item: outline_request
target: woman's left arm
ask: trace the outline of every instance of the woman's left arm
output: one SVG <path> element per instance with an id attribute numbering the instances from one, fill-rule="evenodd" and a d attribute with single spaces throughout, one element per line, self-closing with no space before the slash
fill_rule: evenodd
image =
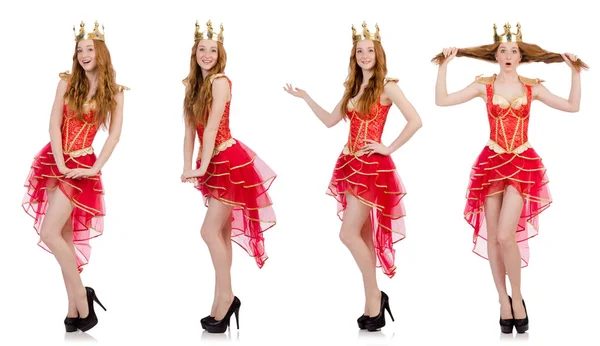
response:
<path id="1" fill-rule="evenodd" d="M 539 100 L 548 106 L 555 109 L 568 112 L 578 112 L 580 107 L 581 91 L 581 81 L 580 72 L 575 69 L 572 63 L 573 61 L 577 61 L 577 56 L 567 53 L 566 54 L 562 54 L 563 58 L 572 71 L 571 86 L 570 94 L 568 100 L 567 100 L 552 93 L 544 86 L 539 83 L 533 86 L 532 90 L 534 98 Z"/>
<path id="2" fill-rule="evenodd" d="M 416 133 L 418 129 L 422 127 L 422 122 L 420 117 L 413 105 L 408 101 L 399 86 L 393 82 L 388 82 L 384 88 L 384 93 L 398 108 L 407 121 L 407 123 L 397 138 L 387 147 L 381 144 L 371 140 L 367 140 L 368 144 L 363 148 L 368 150 L 370 155 L 374 153 L 378 153 L 384 155 L 390 155 L 402 146 Z"/>
<path id="3" fill-rule="evenodd" d="M 92 167 L 87 169 L 80 169 L 82 168 L 71 170 L 66 177 L 75 179 L 88 177 L 97 175 L 104 165 L 107 162 L 120 139 L 123 120 L 124 91 L 121 91 L 114 96 L 117 103 L 115 110 L 110 116 L 109 133 L 107 138 L 97 159 Z"/>

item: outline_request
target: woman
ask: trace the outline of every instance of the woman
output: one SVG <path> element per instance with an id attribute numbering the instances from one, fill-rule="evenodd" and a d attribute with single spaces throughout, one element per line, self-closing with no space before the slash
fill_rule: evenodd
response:
<path id="1" fill-rule="evenodd" d="M 276 175 L 254 152 L 232 136 L 229 127 L 229 115 L 231 96 L 231 81 L 224 73 L 227 58 L 223 44 L 224 40 L 222 24 L 219 33 L 213 32 L 212 24 L 208 20 L 206 32 L 201 32 L 196 21 L 195 42 L 192 48 L 189 76 L 184 80 L 186 91 L 184 102 L 184 112 L 186 126 L 184 142 L 184 164 L 181 182 L 194 182 L 197 189 L 202 192 L 207 210 L 201 230 L 201 234 L 209 249 L 215 271 L 215 293 L 210 314 L 201 320 L 202 327 L 212 333 L 224 333 L 229 325 L 231 315 L 235 313 L 238 329 L 239 325 L 238 315 L 241 302 L 233 293 L 231 283 L 232 241 L 236 242 L 254 258 L 259 268 L 263 266 L 267 258 L 264 247 L 263 232 L 275 225 L 276 220 L 268 190 Z M 196 168 L 192 171 L 192 157 L 196 133 L 198 135 L 200 147 Z"/>
<path id="2" fill-rule="evenodd" d="M 123 90 L 128 88 L 116 84 L 110 54 L 104 40 L 104 32 L 99 30 L 97 21 L 92 32 L 86 33 L 83 21 L 75 36 L 76 45 L 73 57 L 72 74 L 61 72 L 50 120 L 50 141 L 36 156 L 24 187 L 28 189 L 23 201 L 24 210 L 35 219 L 34 228 L 40 236 L 40 246 L 53 254 L 60 265 L 68 297 L 68 312 L 64 324 L 67 332 L 73 332 L 78 329 L 85 332 L 98 324 L 93 304 L 94 300 L 103 307 L 92 288 L 83 286 L 79 273 L 88 262 L 91 249 L 88 240 L 102 234 L 105 211 L 101 178 L 101 169 L 110 157 L 120 138 L 123 114 Z M 92 144 L 98 129 L 103 126 L 108 127 L 109 135 L 98 157 L 95 156 Z"/>
<path id="3" fill-rule="evenodd" d="M 457 105 L 478 97 L 485 101 L 490 125 L 490 139 L 473 166 L 468 191 L 464 217 L 474 229 L 474 252 L 489 260 L 501 307 L 500 325 L 502 333 L 512 333 L 513 325 L 520 334 L 528 330 L 528 315 L 521 292 L 521 268 L 528 265 L 530 255 L 526 240 L 538 234 L 538 215 L 550 205 L 551 199 L 547 184 L 546 170 L 540 158 L 528 142 L 527 133 L 531 104 L 536 99 L 555 109 L 571 112 L 578 112 L 581 97 L 580 70 L 588 67 L 574 55 L 550 53 L 536 45 L 522 42 L 521 25 L 517 23 L 517 33 L 511 32 L 510 24 L 505 24 L 503 35 L 498 35 L 494 24 L 494 43 L 466 49 L 447 48 L 433 59 L 439 66 L 436 88 L 436 105 L 441 106 Z M 572 70 L 571 92 L 567 100 L 553 94 L 541 84 L 542 80 L 522 77 L 516 71 L 521 62 L 538 62 L 553 63 L 564 61 Z M 489 77 L 477 77 L 475 81 L 459 92 L 447 94 L 446 77 L 447 65 L 456 56 L 463 56 L 498 63 L 500 67 L 499 73 Z M 512 296 L 508 296 L 505 275 L 509 277 Z"/>
<path id="4" fill-rule="evenodd" d="M 397 79 L 387 78 L 386 56 L 382 46 L 378 25 L 372 35 L 363 21 L 361 35 L 352 26 L 352 45 L 348 76 L 346 80 L 344 96 L 331 113 L 323 109 L 303 90 L 288 84 L 284 89 L 290 94 L 303 99 L 325 126 L 331 127 L 343 120 L 350 120 L 350 130 L 348 140 L 335 166 L 328 191 L 338 202 L 338 215 L 342 221 L 340 237 L 353 256 L 362 274 L 366 298 L 364 313 L 357 321 L 360 329 L 377 330 L 385 325 L 385 308 L 392 318 L 387 295 L 379 290 L 376 278 L 376 266 L 380 266 L 385 274 L 392 278 L 395 272 L 393 244 L 405 237 L 403 196 L 405 191 L 390 155 L 406 143 L 421 126 L 421 119 L 396 83 Z M 393 144 L 386 146 L 381 143 L 381 138 L 388 113 L 392 105 L 396 105 L 408 122 Z"/>

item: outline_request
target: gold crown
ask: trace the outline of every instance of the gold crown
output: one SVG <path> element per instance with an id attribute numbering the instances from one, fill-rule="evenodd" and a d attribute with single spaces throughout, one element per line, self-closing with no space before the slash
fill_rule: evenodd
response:
<path id="1" fill-rule="evenodd" d="M 494 43 L 507 42 L 522 42 L 522 38 L 521 29 L 520 23 L 517 23 L 517 31 L 516 33 L 512 33 L 510 29 L 511 29 L 511 25 L 507 22 L 504 26 L 504 32 L 500 37 L 497 33 L 497 28 L 495 23 L 494 26 Z"/>
<path id="2" fill-rule="evenodd" d="M 353 44 L 361 40 L 370 40 L 377 41 L 381 42 L 381 37 L 379 32 L 379 28 L 377 24 L 375 24 L 375 28 L 376 28 L 375 34 L 371 34 L 367 26 L 366 22 L 363 21 L 362 28 L 363 26 L 362 34 L 357 34 L 355 27 L 352 24 L 352 36 Z"/>
<path id="3" fill-rule="evenodd" d="M 89 39 L 95 40 L 104 41 L 104 24 L 102 27 L 102 32 L 100 32 L 99 27 L 99 25 L 97 21 L 95 21 L 94 28 L 92 32 L 86 34 L 85 28 L 85 24 L 81 20 L 79 33 L 76 33 L 75 25 L 74 27 L 73 25 L 73 29 L 75 36 L 75 41 L 78 42 L 82 40 Z"/>
<path id="4" fill-rule="evenodd" d="M 214 31 L 213 30 L 211 21 L 210 20 L 206 23 L 207 27 L 207 28 L 205 33 L 200 31 L 200 27 L 197 20 L 195 26 L 196 26 L 195 33 L 195 41 L 198 41 L 203 39 L 216 41 L 219 42 L 224 43 L 223 29 L 223 25 L 221 23 L 220 27 L 220 31 L 218 35 L 215 35 Z"/>

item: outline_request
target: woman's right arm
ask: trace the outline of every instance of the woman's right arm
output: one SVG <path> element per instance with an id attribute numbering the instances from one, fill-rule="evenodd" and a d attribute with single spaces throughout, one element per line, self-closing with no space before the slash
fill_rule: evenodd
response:
<path id="1" fill-rule="evenodd" d="M 50 139 L 52 151 L 59 172 L 64 175 L 70 170 L 66 167 L 63 154 L 61 129 L 63 118 L 64 97 L 68 84 L 65 80 L 60 80 L 58 85 L 54 102 L 51 113 L 49 128 Z"/>
<path id="2" fill-rule="evenodd" d="M 183 171 L 184 173 L 192 169 L 192 160 L 195 142 L 196 132 L 196 128 L 186 122 L 185 130 L 184 143 L 184 158 Z M 187 181 L 182 174 L 181 181 L 185 182 Z"/>
<path id="3" fill-rule="evenodd" d="M 295 88 L 290 84 L 287 84 L 284 88 L 284 90 L 293 96 L 301 98 L 306 102 L 314 113 L 319 119 L 323 124 L 329 128 L 339 123 L 342 119 L 342 113 L 341 111 L 342 101 L 339 102 L 331 113 L 328 112 L 315 102 L 303 89 Z"/>
<path id="4" fill-rule="evenodd" d="M 444 48 L 443 53 L 446 58 L 439 66 L 436 84 L 435 102 L 437 106 L 451 106 L 464 103 L 476 97 L 483 96 L 482 85 L 476 82 L 472 83 L 460 91 L 448 94 L 446 80 L 448 63 L 455 57 L 458 50 L 457 48 Z"/>

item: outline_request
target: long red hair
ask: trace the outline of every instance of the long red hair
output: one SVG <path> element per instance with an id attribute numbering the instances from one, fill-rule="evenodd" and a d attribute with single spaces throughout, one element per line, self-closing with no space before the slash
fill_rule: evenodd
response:
<path id="1" fill-rule="evenodd" d="M 119 91 L 119 87 L 116 83 L 116 73 L 112 65 L 110 53 L 104 41 L 92 40 L 94 45 L 98 84 L 97 90 L 90 101 L 95 103 L 93 122 L 106 126 L 110 119 L 110 114 L 115 111 L 117 103 L 114 97 Z M 78 117 L 82 120 L 84 112 L 83 107 L 89 92 L 90 86 L 84 70 L 79 63 L 77 56 L 77 45 L 76 43 L 73 59 L 72 73 L 69 79 L 69 85 L 64 96 L 69 108 L 75 111 Z"/>
<path id="2" fill-rule="evenodd" d="M 183 81 L 186 87 L 184 102 L 184 118 L 187 124 L 194 126 L 205 125 L 207 121 L 212 101 L 212 97 L 211 76 L 216 74 L 223 73 L 226 67 L 227 57 L 223 44 L 218 41 L 217 48 L 218 55 L 216 64 L 209 72 L 205 78 L 202 77 L 201 69 L 198 64 L 196 56 L 198 45 L 200 41 L 196 41 L 193 46 L 190 61 L 190 70 L 188 75 Z"/>
<path id="3" fill-rule="evenodd" d="M 362 114 L 368 114 L 371 106 L 377 102 L 380 95 L 383 91 L 384 85 L 384 80 L 387 74 L 387 68 L 385 51 L 379 41 L 373 41 L 376 60 L 373 74 L 355 106 L 355 110 Z M 347 119 L 348 104 L 352 98 L 359 94 L 360 87 L 363 82 L 363 75 L 362 70 L 359 66 L 356 57 L 357 42 L 352 47 L 350 58 L 348 76 L 344 84 L 345 88 L 345 92 L 342 101 L 342 118 Z"/>
<path id="4" fill-rule="evenodd" d="M 523 42 L 517 42 L 520 51 L 522 63 L 535 62 L 543 62 L 547 64 L 564 62 L 564 60 L 560 54 L 547 51 L 537 45 Z M 500 43 L 494 43 L 496 44 L 483 45 L 475 47 L 465 48 L 458 49 L 456 57 L 461 57 L 462 56 L 490 62 L 497 63 L 495 55 Z M 581 71 L 581 69 L 589 69 L 588 65 L 584 63 L 581 59 L 577 59 L 573 64 L 577 71 Z M 438 53 L 431 61 L 439 65 L 446 59 L 442 53 Z"/>

